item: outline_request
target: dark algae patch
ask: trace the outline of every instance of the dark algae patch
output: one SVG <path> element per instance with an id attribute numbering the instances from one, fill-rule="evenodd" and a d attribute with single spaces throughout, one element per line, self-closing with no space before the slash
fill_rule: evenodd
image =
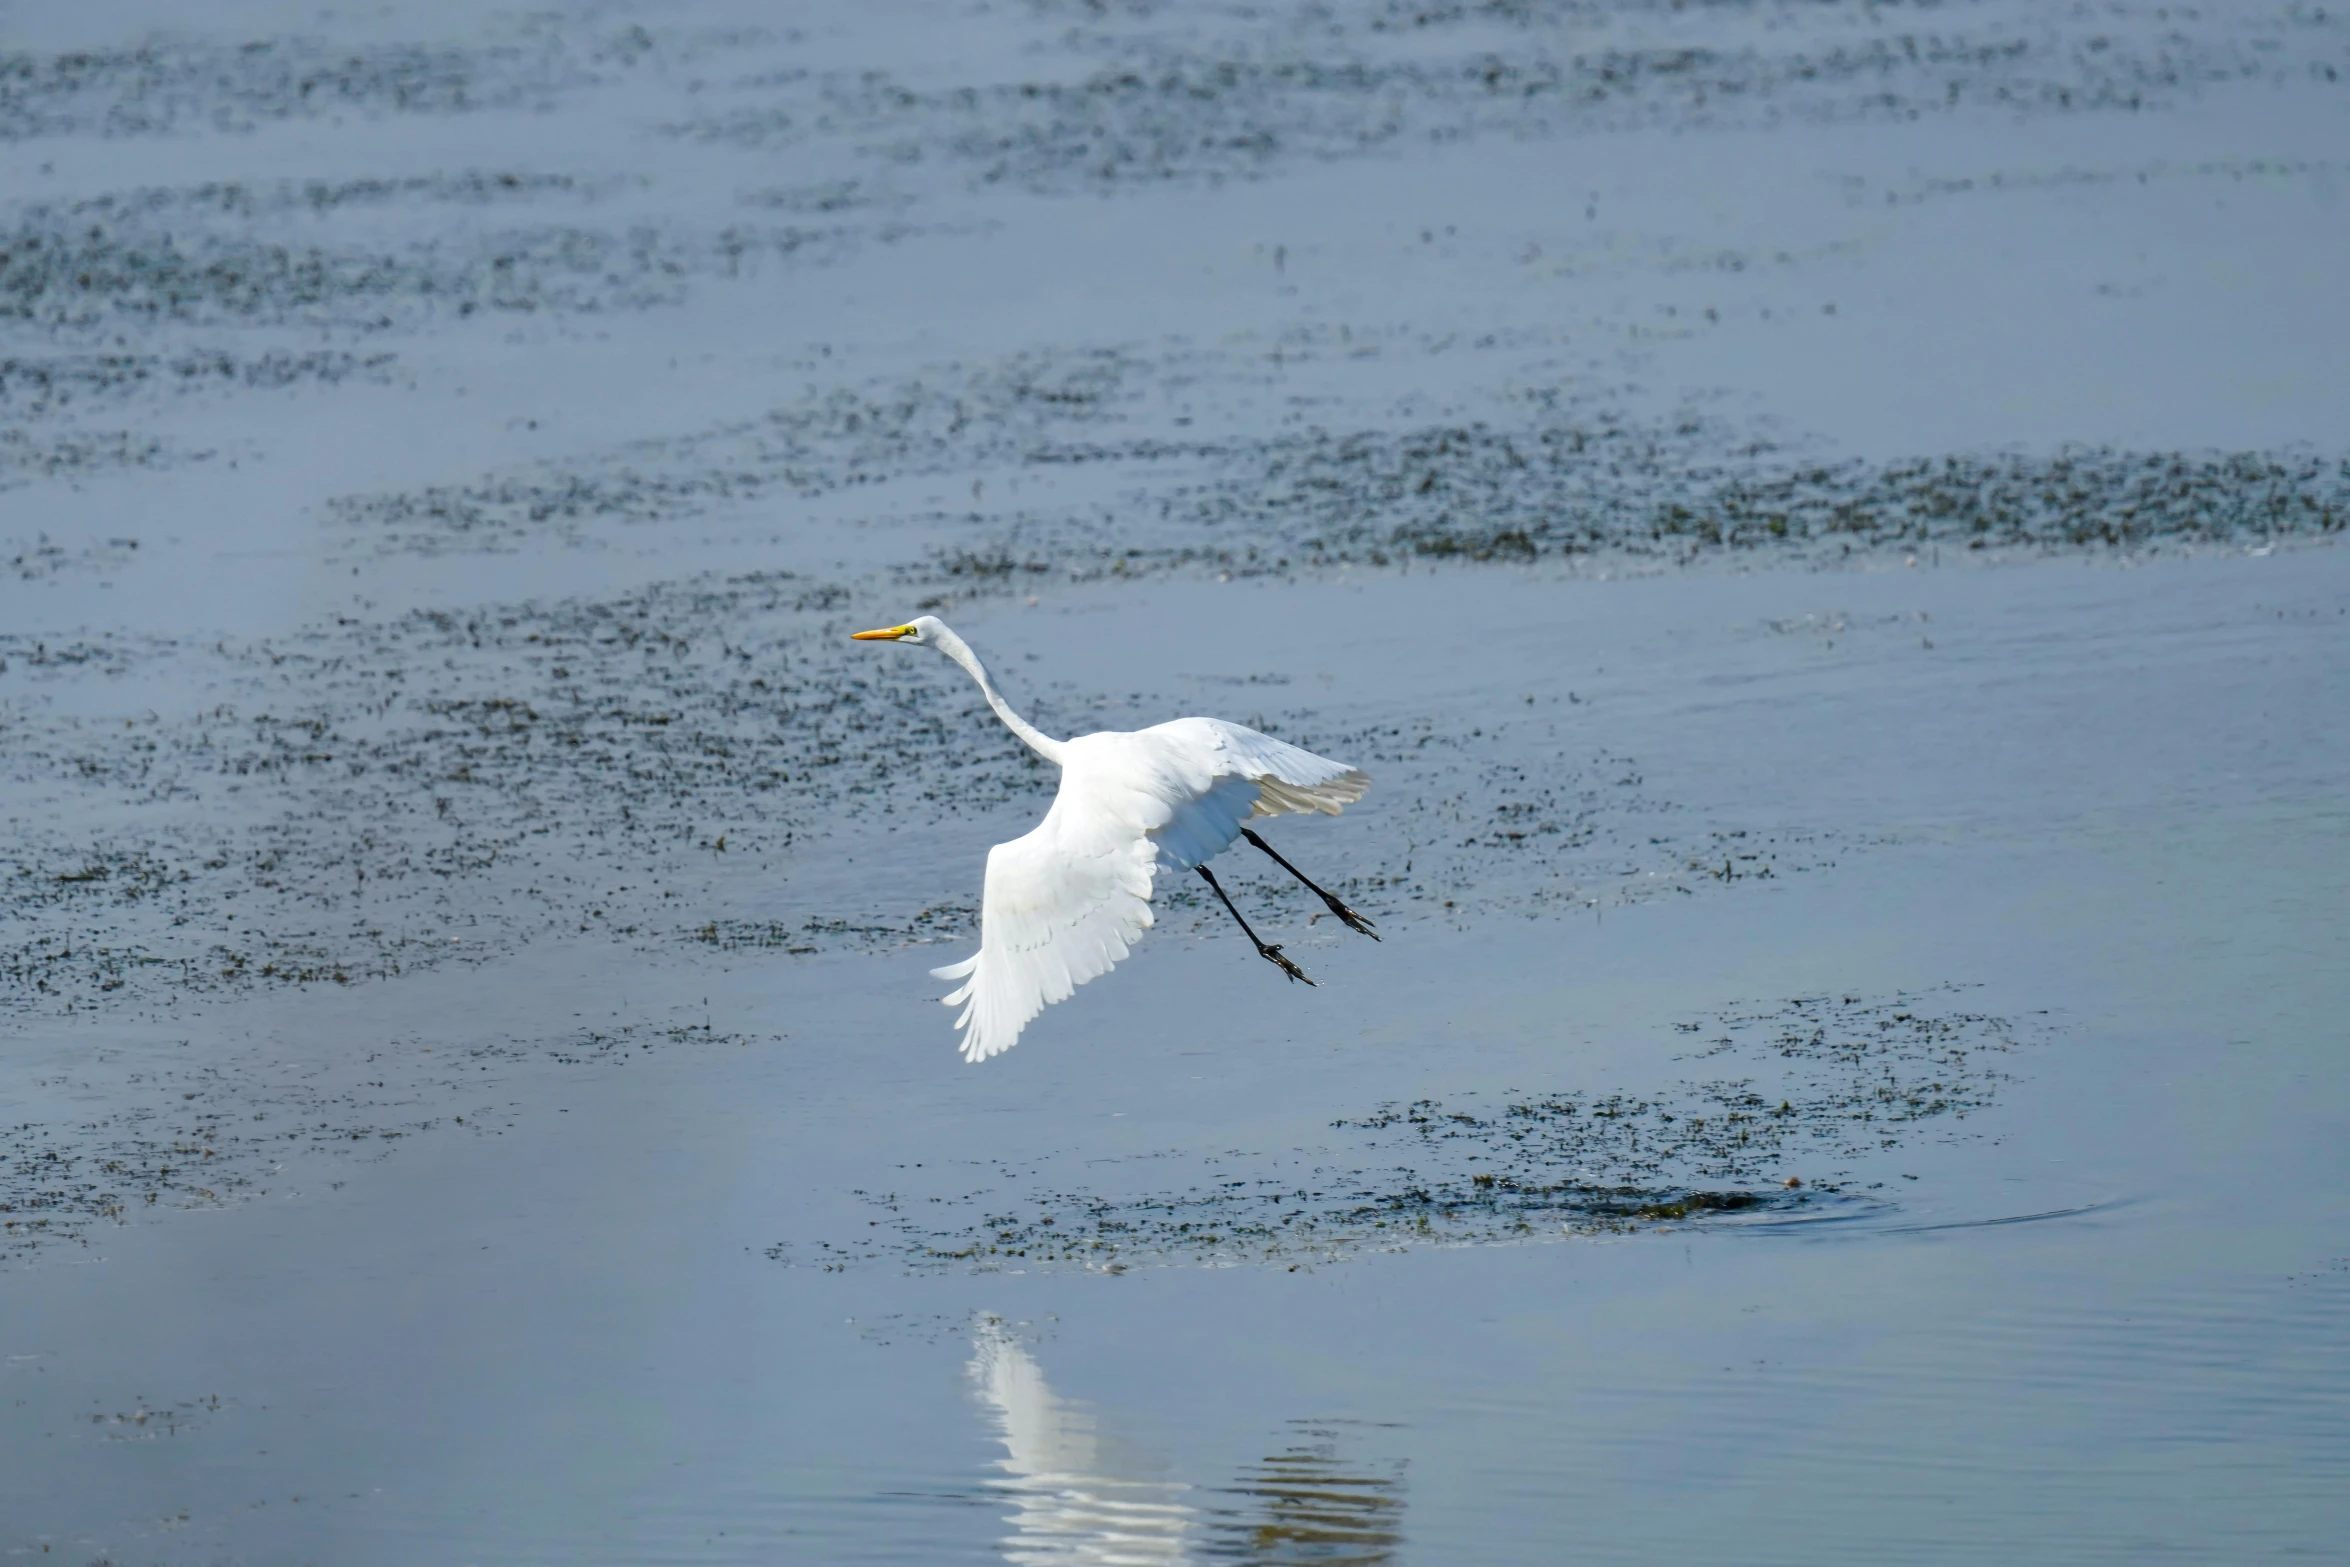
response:
<path id="1" fill-rule="evenodd" d="M 1816 463 L 1687 424 L 1656 428 L 1598 421 L 1507 431 L 1484 426 L 1431 428 L 1402 435 L 1315 435 L 1263 451 L 1259 468 L 1199 500 L 1195 514 L 1206 528 L 1234 534 L 1249 526 L 1276 529 L 1300 563 L 1386 562 L 1413 557 L 1508 562 L 1583 554 L 1690 559 L 1721 553 L 1783 550 L 1807 558 L 1930 546 L 2036 552 L 2121 549 L 2337 534 L 2350 524 L 2350 460 L 2295 453 L 2165 453 L 2095 448 L 1955 455 L 1883 463 L 1852 459 Z"/>
<path id="2" fill-rule="evenodd" d="M 18 418 L 31 419 L 126 403 L 146 393 L 177 393 L 274 391 L 297 386 L 332 386 L 350 382 L 379 385 L 391 382 L 396 359 L 391 353 L 333 350 L 236 352 L 217 347 L 185 349 L 169 353 L 30 353 L 0 358 L 0 409 Z"/>
<path id="3" fill-rule="evenodd" d="M 718 509 L 833 494 L 909 476 L 957 475 L 1043 460 L 1086 431 L 1114 424 L 1144 394 L 1134 357 L 1118 349 L 1017 353 L 992 362 L 940 366 L 926 373 L 817 387 L 793 402 L 682 437 L 631 443 L 592 457 L 427 489 L 338 497 L 329 514 L 359 545 L 387 553 L 439 554 L 468 550 L 508 550 L 546 539 L 576 542 L 609 527 L 655 525 Z"/>
<path id="4" fill-rule="evenodd" d="M 966 593 L 1024 591 L 1041 580 L 1105 580 L 1168 572 L 1249 576 L 1430 561 L 1518 566 L 1544 560 L 1680 564 L 1736 555 L 1819 564 L 1926 549 L 2003 554 L 2136 551 L 2338 535 L 2350 524 L 2350 458 L 2307 450 L 2167 451 L 2078 446 L 1873 460 L 1835 456 L 1713 416 L 1631 417 L 1619 392 L 1567 382 L 1513 395 L 1519 420 L 1305 429 L 1272 437 L 1192 427 L 1181 387 L 1209 377 L 1249 385 L 1269 372 L 1245 355 L 1165 343 L 1152 353 L 1133 348 L 1029 352 L 856 385 L 827 386 L 751 420 L 443 487 L 336 498 L 328 511 L 360 548 L 426 555 L 593 541 L 714 512 L 846 494 L 906 477 L 946 478 L 972 495 L 968 510 L 923 516 L 954 538 L 896 569 L 908 587 Z M 1116 500 L 1046 506 L 982 502 L 992 480 L 1098 472 Z"/>
<path id="5" fill-rule="evenodd" d="M 126 566 L 134 560 L 141 543 L 135 538 L 115 537 L 97 544 L 69 547 L 43 536 L 28 540 L 0 540 L 0 571 L 14 575 L 19 581 L 41 581 L 59 574 L 87 571 L 101 572 Z"/>
<path id="6" fill-rule="evenodd" d="M 641 195 L 642 181 L 517 169 L 477 169 L 437 174 L 161 186 L 20 206 L 0 227 L 0 329 L 83 338 L 113 333 L 111 359 L 133 357 L 124 334 L 168 327 L 289 327 L 345 332 L 424 326 L 441 313 L 453 318 L 638 311 L 679 302 L 691 283 L 753 277 L 770 265 L 836 261 L 868 243 L 891 243 L 918 231 L 900 222 L 847 222 L 821 212 L 810 222 L 682 222 L 640 210 L 632 221 L 597 222 L 598 208 L 617 194 Z M 166 358 L 221 351 L 208 344 Z"/>
<path id="7" fill-rule="evenodd" d="M 1704 1049 L 1678 1058 L 1746 1075 L 1687 1079 L 1648 1093 L 1578 1090 L 1425 1099 L 1331 1122 L 1335 1142 L 1321 1149 L 1255 1153 L 1234 1150 L 1204 1160 L 1212 1179 L 1181 1191 L 1109 1190 L 1120 1177 L 1147 1169 L 1150 1159 L 1118 1161 L 1089 1188 L 1055 1185 L 1046 1160 L 999 1166 L 990 1185 L 963 1192 L 863 1192 L 886 1238 L 853 1244 L 779 1243 L 769 1255 L 799 1265 L 894 1264 L 917 1270 L 1260 1264 L 1303 1266 L 1370 1251 L 1630 1232 L 1659 1225 L 1856 1213 L 1887 1205 L 1872 1177 L 1887 1156 L 1919 1140 L 1981 1135 L 1963 1124 L 1991 1107 L 2010 1076 L 2005 1062 L 2029 1032 L 2004 1019 L 1952 1009 L 1954 988 L 1922 996 L 1809 998 L 1729 1012 L 1676 1028 L 1705 1038 Z"/>
<path id="8" fill-rule="evenodd" d="M 388 1159 L 411 1138 L 440 1135 L 506 1136 L 524 1107 L 505 1080 L 518 1065 L 614 1070 L 673 1054 L 739 1049 L 768 1041 L 702 1024 L 632 1021 L 535 1037 L 391 1038 L 342 1058 L 289 1062 L 253 1052 L 195 1054 L 187 1040 L 134 1066 L 129 1052 L 97 1036 L 68 1065 L 49 1068 L 11 1086 L 19 1104 L 68 1107 L 43 1117 L 0 1125 L 0 1261 L 23 1260 L 56 1243 L 89 1245 L 109 1226 L 163 1211 L 229 1206 L 314 1185 L 337 1186 L 338 1165 Z"/>
<path id="9" fill-rule="evenodd" d="M 0 863 L 0 968 L 18 1015 L 271 987 L 355 984 L 494 957 L 539 939 L 589 936 L 641 949 L 708 956 L 871 949 L 964 939 L 973 928 L 976 856 L 948 877 L 882 887 L 801 880 L 823 869 L 828 838 L 923 833 L 960 818 L 1025 830 L 1048 803 L 1053 780 L 962 688 L 926 665 L 860 658 L 835 585 L 776 572 L 692 579 L 621 594 L 341 622 L 266 641 L 0 637 L 0 776 L 26 810 Z M 1833 842 L 1680 812 L 1632 758 L 1587 744 L 1576 706 L 1548 700 L 1464 733 L 1438 713 L 1394 714 L 1375 724 L 1270 705 L 1255 693 L 1237 717 L 1359 760 L 1382 778 L 1384 847 L 1332 883 L 1367 907 L 1439 919 L 1448 901 L 1473 900 L 1488 913 L 1586 906 L 1797 874 L 1831 863 Z M 1107 695 L 1064 681 L 1022 693 L 1041 724 L 1073 734 L 1232 706 L 1223 688 Z M 162 665 L 196 683 L 196 697 L 166 712 L 117 694 L 115 683 Z M 1292 882 L 1235 871 L 1274 917 L 1305 928 L 1319 910 Z M 14 556 L 27 576 L 119 565 L 136 546 L 84 558 L 32 543 Z M 1187 887 L 1160 896 L 1172 928 L 1216 912 Z"/>
<path id="10" fill-rule="evenodd" d="M 273 237 L 238 226 L 207 232 L 142 216 L 95 220 L 35 208 L 0 236 L 0 321 L 43 329 L 88 331 L 121 323 L 199 325 L 294 324 L 316 328 L 379 329 L 412 322 L 421 312 L 520 314 L 635 309 L 676 302 L 691 277 L 723 276 L 845 236 L 846 230 L 731 226 L 710 234 L 688 234 L 649 224 L 613 229 L 558 223 L 380 249 L 333 238 Z"/>
<path id="11" fill-rule="evenodd" d="M 69 481 L 125 470 L 150 469 L 203 460 L 213 455 L 210 451 L 187 450 L 135 431 L 63 431 L 48 435 L 16 428 L 0 430 L 0 491 L 49 482 Z M 26 576 L 22 555 L 17 561 L 20 576 Z"/>
<path id="12" fill-rule="evenodd" d="M 569 36 L 550 18 L 539 18 L 490 41 L 476 43 L 354 42 L 296 35 L 225 41 L 158 36 L 130 46 L 47 53 L 0 52 L 0 142 L 72 135 L 157 136 L 188 130 L 248 131 L 273 122 L 354 114 L 437 116 L 541 104 L 696 47 L 687 40 L 632 25 L 594 38 Z"/>
<path id="13" fill-rule="evenodd" d="M 2335 61 L 2322 27 L 2299 29 L 2282 19 L 2164 10 L 2161 27 L 2116 28 L 2107 16 L 2016 6 L 1807 6 L 1798 27 L 1764 4 L 1709 5 L 1703 34 L 1672 26 L 1679 6 L 1589 4 L 1320 6 L 1225 14 L 1211 39 L 1173 8 L 1063 16 L 1035 75 L 926 84 L 885 72 L 779 70 L 744 79 L 728 104 L 670 123 L 672 134 L 763 149 L 850 142 L 871 158 L 903 164 L 944 163 L 970 184 L 1058 192 L 1256 177 L 1487 135 L 1533 140 L 1656 128 L 1717 130 L 1796 123 L 1887 122 L 1986 111 L 2010 116 L 2139 112 L 2185 101 L 2222 83 L 2324 77 Z"/>

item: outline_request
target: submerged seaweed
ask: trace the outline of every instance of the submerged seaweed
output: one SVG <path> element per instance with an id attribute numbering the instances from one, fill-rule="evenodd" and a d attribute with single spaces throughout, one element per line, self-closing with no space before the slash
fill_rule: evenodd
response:
<path id="1" fill-rule="evenodd" d="M 1916 118 L 1991 109 L 2008 115 L 2143 111 L 2225 83 L 2327 68 L 2322 45 L 2291 28 L 2173 12 L 2158 37 L 2107 28 L 2101 19 L 1990 5 L 1912 15 L 1884 7 L 1814 7 L 1802 31 L 1762 25 L 1760 5 L 1714 6 L 1717 25 L 1701 38 L 1657 25 L 1671 8 L 1636 5 L 1314 7 L 1228 19 L 1212 40 L 1153 16 L 1063 34 L 1061 69 L 1018 79 L 916 84 L 883 72 L 774 71 L 749 81 L 731 106 L 708 108 L 668 126 L 673 135 L 766 148 L 848 139 L 895 163 L 943 160 L 977 186 L 1007 184 L 1043 191 L 1254 177 L 1317 161 L 1490 134 L 1531 140 L 1625 130 Z M 1507 38 L 1462 35 L 1500 25 Z"/>
<path id="2" fill-rule="evenodd" d="M 391 382 L 396 356 L 383 352 L 360 354 L 344 350 L 238 352 L 224 348 L 189 348 L 167 353 L 102 353 L 28 354 L 0 358 L 0 410 L 30 421 L 99 404 L 120 404 L 148 391 L 181 393 L 269 391 L 298 386 L 331 386 L 353 381 L 379 385 Z"/>
<path id="3" fill-rule="evenodd" d="M 41 1013 L 169 995 L 367 981 L 497 955 L 545 934 L 585 934 L 653 950 L 813 952 L 959 939 L 972 928 L 976 870 L 908 887 L 795 889 L 827 834 L 920 830 L 903 817 L 1022 819 L 1042 809 L 1052 783 L 1030 752 L 973 713 L 969 694 L 928 667 L 875 662 L 844 638 L 840 589 L 782 572 L 663 584 L 628 594 L 341 623 L 263 642 L 0 637 L 0 698 L 69 688 L 106 718 L 55 717 L 31 701 L 2 706 L 9 787 L 47 811 L 23 824 L 0 863 L 0 970 L 10 1011 Z M 1801 834 L 1678 818 L 1630 759 L 1581 740 L 1575 705 L 1548 700 L 1464 733 L 1434 712 L 1339 722 L 1257 706 L 1242 717 L 1349 756 L 1381 776 L 1391 853 L 1331 878 L 1349 897 L 1434 918 L 1463 897 L 1482 909 L 1572 907 L 1789 875 L 1826 863 L 1833 846 Z M 1038 721 L 1074 732 L 1152 722 L 1180 711 L 1180 696 L 1138 693 L 1116 706 L 1061 686 L 1032 703 Z M 190 710 L 109 712 L 104 683 L 162 660 L 203 684 Z M 1308 922 L 1317 910 L 1285 879 L 1252 892 L 1283 921 Z M 1160 890 L 1171 918 L 1206 908 L 1181 885 Z M 33 553 L 23 569 L 44 572 L 70 564 Z"/>
<path id="4" fill-rule="evenodd" d="M 1853 1189 L 1857 1169 L 1921 1136 L 1959 1137 L 1956 1124 L 1988 1108 L 2010 1076 L 1998 1059 L 2016 1048 L 2020 1031 L 2008 1020 L 1948 1008 L 1952 988 L 1926 996 L 1808 998 L 1723 1013 L 1679 1028 L 1711 1037 L 1696 1060 L 1732 1062 L 1756 1075 L 1688 1081 L 1644 1093 L 1568 1090 L 1395 1103 L 1331 1124 L 1341 1140 L 1326 1149 L 1226 1153 L 1212 1160 L 1214 1179 L 1179 1191 L 1115 1191 L 1117 1161 L 1089 1160 L 1086 1187 L 1056 1186 L 1040 1161 L 996 1169 L 991 1185 L 967 1192 L 920 1191 L 910 1170 L 901 1189 L 865 1196 L 890 1238 L 849 1246 L 824 1241 L 772 1247 L 775 1260 L 827 1267 L 874 1261 L 915 1269 L 1269 1263 L 1297 1266 L 1409 1246 L 1508 1243 L 1561 1234 L 1619 1233 L 1659 1225 L 1854 1209 L 1879 1201 Z"/>
<path id="5" fill-rule="evenodd" d="M 145 1213 L 231 1206 L 283 1188 L 275 1179 L 296 1154 L 367 1162 L 388 1157 L 409 1138 L 438 1134 L 502 1135 L 515 1125 L 516 1102 L 497 1097 L 482 1074 L 520 1062 L 617 1070 L 673 1052 L 742 1049 L 751 1039 L 702 1024 L 630 1022 L 527 1039 L 478 1036 L 436 1047 L 412 1037 L 384 1038 L 348 1059 L 301 1064 L 243 1052 L 210 1052 L 203 1058 L 122 1074 L 119 1049 L 103 1045 L 62 1068 L 19 1084 L 19 1100 L 64 1099 L 78 1105 L 70 1117 L 0 1126 L 0 1261 L 19 1259 L 53 1243 L 88 1244 L 103 1227 Z M 118 874 L 154 881 L 167 874 L 155 867 L 94 864 L 80 874 L 97 880 Z"/>
<path id="6" fill-rule="evenodd" d="M 2124 548 L 2339 532 L 2350 525 L 2350 459 L 2304 453 L 2123 451 L 2104 447 L 1953 455 L 1895 461 L 1800 461 L 1725 432 L 1687 424 L 1642 427 L 1609 420 L 1522 428 L 1442 427 L 1403 434 L 1312 435 L 1273 447 L 1191 506 L 1202 529 L 1274 533 L 1301 563 L 1372 562 L 1410 556 L 1505 561 L 1588 554 L 1658 555 L 1683 560 L 1720 550 L 1873 551 L 1937 544 L 1962 549 L 2042 550 Z"/>
<path id="7" fill-rule="evenodd" d="M 157 36 L 135 45 L 45 54 L 22 52 L 0 54 L 0 141 L 72 135 L 160 135 L 185 129 L 246 130 L 271 122 L 358 113 L 436 116 L 532 104 L 598 84 L 645 63 L 664 61 L 719 40 L 678 38 L 631 25 L 594 39 L 574 39 L 544 17 L 490 43 L 344 42 L 299 34 L 231 43 Z"/>
<path id="8" fill-rule="evenodd" d="M 1818 563 L 1926 548 L 1996 552 L 2123 551 L 2338 534 L 2350 525 L 2350 457 L 2306 451 L 2159 451 L 2080 446 L 1876 460 L 1824 456 L 1714 417 L 1632 418 L 1608 390 L 1562 384 L 1519 393 L 1522 421 L 1315 429 L 1270 437 L 1199 431 L 1171 408 L 1167 388 L 1195 378 L 1245 379 L 1249 367 L 1233 358 L 1169 345 L 1156 357 L 1131 350 L 1034 353 L 814 393 L 758 419 L 452 486 L 338 498 L 329 511 L 357 540 L 384 552 L 431 554 L 608 538 L 612 529 L 660 526 L 779 493 L 810 498 L 918 475 L 973 479 L 973 507 L 951 523 L 964 537 L 898 569 L 907 584 L 998 590 L 1039 577 L 1098 579 L 1174 571 L 1242 576 L 1428 560 L 1504 564 L 1595 559 L 1683 564 L 1730 552 Z M 1102 470 L 1122 503 L 981 508 L 986 474 Z"/>
<path id="9" fill-rule="evenodd" d="M 94 220 L 34 208 L 0 236 L 0 321 L 49 330 L 87 331 L 114 323 L 223 325 L 283 324 L 351 329 L 385 329 L 425 311 L 516 314 L 645 308 L 678 300 L 689 277 L 725 275 L 820 245 L 837 248 L 858 237 L 848 229 L 726 227 L 712 234 L 684 234 L 645 224 L 618 231 L 563 223 L 382 249 L 348 241 L 272 238 L 239 226 L 213 232 L 157 223 L 142 215 Z"/>

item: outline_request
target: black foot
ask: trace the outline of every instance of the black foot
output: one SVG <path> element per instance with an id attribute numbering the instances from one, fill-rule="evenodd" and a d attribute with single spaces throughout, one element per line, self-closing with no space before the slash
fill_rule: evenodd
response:
<path id="1" fill-rule="evenodd" d="M 1376 941 L 1381 939 L 1370 921 L 1338 898 L 1309 879 L 1253 830 L 1242 828 L 1242 835 L 1249 843 L 1270 857 L 1306 888 L 1324 901 L 1330 913 L 1341 920 L 1347 927 Z"/>
<path id="2" fill-rule="evenodd" d="M 1268 945 L 1258 939 L 1211 871 L 1205 865 L 1195 867 L 1197 872 L 1211 887 L 1238 923 L 1261 957 L 1275 964 L 1293 981 L 1300 981 L 1312 986 L 1316 984 L 1301 969 L 1285 956 L 1278 945 Z"/>
<path id="3" fill-rule="evenodd" d="M 1260 955 L 1279 966 L 1292 981 L 1301 981 L 1313 987 L 1317 984 L 1293 962 L 1284 955 L 1280 946 L 1260 944 L 1256 947 Z"/>
<path id="4" fill-rule="evenodd" d="M 1321 895 L 1331 913 L 1353 930 L 1377 940 L 1381 939 L 1370 921 L 1333 895 L 1323 891 Z"/>

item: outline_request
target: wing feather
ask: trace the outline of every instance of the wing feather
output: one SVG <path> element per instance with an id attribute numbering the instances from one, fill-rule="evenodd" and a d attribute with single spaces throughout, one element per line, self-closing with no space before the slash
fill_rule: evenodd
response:
<path id="1" fill-rule="evenodd" d="M 1371 781 L 1360 771 L 1236 724 L 1192 717 L 1132 733 L 1098 734 L 1066 742 L 1061 785 L 1051 809 L 1036 829 L 989 851 L 982 902 L 980 950 L 969 958 L 931 971 L 935 979 L 963 981 L 943 1002 L 963 1009 L 957 1019 L 963 1058 L 976 1063 L 1009 1049 L 1036 1015 L 1122 960 L 1153 922 L 1153 882 L 1157 869 L 1186 870 L 1231 846 L 1246 821 L 1287 812 L 1335 814 L 1361 797 Z"/>
<path id="2" fill-rule="evenodd" d="M 1365 772 L 1243 726 L 1214 718 L 1187 718 L 1160 725 L 1143 734 L 1166 736 L 1182 750 L 1205 756 L 1213 780 L 1196 799 L 1177 813 L 1162 841 L 1162 861 L 1177 869 L 1201 863 L 1235 842 L 1245 822 L 1291 812 L 1335 815 L 1362 798 L 1372 782 Z"/>
<path id="3" fill-rule="evenodd" d="M 1113 967 L 1153 921 L 1150 898 L 1155 850 L 1145 835 L 1070 800 L 1065 781 L 1063 794 L 1037 830 L 991 849 L 983 889 L 981 950 L 966 961 L 933 971 L 934 978 L 964 980 L 944 1001 L 964 1008 L 957 1020 L 965 1060 L 981 1061 L 1010 1048 L 1037 1013 Z"/>

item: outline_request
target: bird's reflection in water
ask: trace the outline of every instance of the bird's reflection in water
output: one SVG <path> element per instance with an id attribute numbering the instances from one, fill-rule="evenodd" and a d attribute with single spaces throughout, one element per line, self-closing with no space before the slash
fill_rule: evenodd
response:
<path id="1" fill-rule="evenodd" d="M 1377 1564 L 1391 1561 L 1399 1544 L 1404 1497 L 1400 1466 L 1385 1474 L 1369 1474 L 1341 1460 L 1338 1425 L 1299 1425 L 1292 1445 L 1244 1469 L 1231 1486 L 1203 1493 L 1178 1480 L 1151 1475 L 1144 1463 L 1105 1437 L 1091 1412 L 1054 1394 L 1032 1355 L 999 1327 L 989 1323 L 976 1334 L 969 1375 L 994 1417 L 1007 1452 L 991 1485 L 1014 1503 L 1003 1553 L 1010 1562 L 1050 1567 L 1124 1567 L 1191 1562 Z"/>
<path id="2" fill-rule="evenodd" d="M 1105 1442 L 1091 1413 L 1056 1396 L 1027 1350 L 998 1329 L 987 1325 L 976 1335 L 970 1372 L 977 1389 L 994 1414 L 1008 1454 L 998 1464 L 1004 1476 L 992 1483 L 1015 1501 L 1004 1556 L 1013 1563 L 1054 1565 L 1168 1564 L 1187 1561 L 1197 1514 L 1184 1499 L 1188 1486 L 1135 1473 L 1142 1466 Z"/>
<path id="3" fill-rule="evenodd" d="M 1404 1493 L 1400 1465 L 1386 1474 L 1368 1473 L 1339 1454 L 1340 1427 L 1299 1423 L 1297 1444 L 1250 1467 L 1224 1492 L 1236 1505 L 1210 1507 L 1209 1535 L 1200 1554 L 1212 1559 L 1253 1563 L 1314 1563 L 1342 1567 L 1370 1567 L 1392 1561 L 1400 1544 Z"/>

